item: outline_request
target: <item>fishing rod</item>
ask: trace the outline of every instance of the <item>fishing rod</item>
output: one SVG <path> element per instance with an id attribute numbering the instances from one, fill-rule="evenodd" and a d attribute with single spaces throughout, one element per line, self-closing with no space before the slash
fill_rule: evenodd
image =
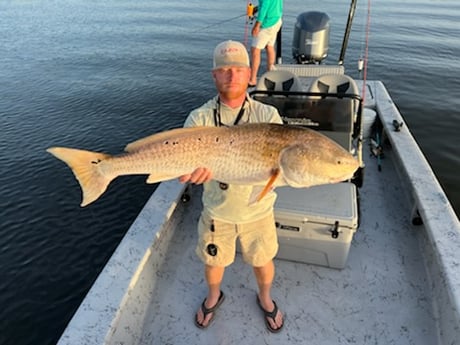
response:
<path id="1" fill-rule="evenodd" d="M 238 19 L 242 17 L 247 16 L 247 13 L 243 13 L 243 14 L 227 19 L 211 24 L 191 31 L 192 32 L 197 32 L 199 31 L 208 29 L 222 24 L 228 22 Z"/>
<path id="2" fill-rule="evenodd" d="M 338 63 L 339 65 L 343 65 L 345 54 L 347 48 L 349 36 L 351 31 L 351 28 L 353 20 L 356 7 L 357 0 L 352 0 L 350 6 L 350 8 L 347 22 L 343 40 L 340 54 Z"/>
<path id="3" fill-rule="evenodd" d="M 256 14 L 258 10 L 258 6 L 255 6 L 248 0 L 246 11 L 247 19 L 247 23 L 252 24 Z"/>
<path id="4" fill-rule="evenodd" d="M 248 0 L 246 8 L 246 21 L 245 26 L 244 41 L 244 45 L 248 48 L 249 26 L 252 25 L 256 14 L 258 10 L 258 6 L 255 6 Z"/>
<path id="5" fill-rule="evenodd" d="M 197 29 L 190 31 L 192 33 L 209 29 L 214 27 L 219 26 L 224 23 L 230 22 L 243 17 L 246 17 L 245 28 L 244 39 L 244 43 L 246 47 L 248 43 L 249 29 L 249 25 L 252 25 L 254 21 L 256 13 L 258 12 L 258 6 L 255 6 L 248 0 L 245 13 L 226 19 L 217 22 Z"/>

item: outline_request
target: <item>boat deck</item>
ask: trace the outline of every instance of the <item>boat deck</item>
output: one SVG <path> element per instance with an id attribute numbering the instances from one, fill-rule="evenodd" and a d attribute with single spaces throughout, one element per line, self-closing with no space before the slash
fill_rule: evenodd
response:
<path id="1" fill-rule="evenodd" d="M 200 330 L 194 324 L 194 315 L 206 293 L 202 264 L 194 253 L 196 238 L 196 224 L 200 212 L 199 188 L 195 187 L 192 196 L 192 201 L 184 205 L 184 217 L 172 236 L 171 245 L 164 252 L 164 262 L 151 280 L 158 281 L 149 299 L 151 303 L 147 312 L 139 344 L 303 344 L 307 341 L 311 344 L 432 344 L 438 343 L 435 317 L 431 306 L 432 300 L 424 263 L 420 248 L 421 227 L 411 226 L 411 210 L 406 208 L 405 195 L 390 159 L 391 152 L 386 150 L 386 159 L 382 161 L 383 174 L 378 172 L 375 158 L 370 157 L 365 147 L 366 170 L 364 185 L 360 190 L 361 210 L 361 224 L 353 239 L 346 267 L 341 270 L 281 260 L 276 260 L 276 277 L 273 287 L 273 296 L 285 316 L 285 328 L 280 334 L 272 334 L 265 327 L 262 313 L 256 303 L 256 286 L 251 267 L 246 265 L 238 254 L 235 263 L 227 269 L 222 286 L 227 298 L 217 312 L 212 325 L 207 330 Z"/>

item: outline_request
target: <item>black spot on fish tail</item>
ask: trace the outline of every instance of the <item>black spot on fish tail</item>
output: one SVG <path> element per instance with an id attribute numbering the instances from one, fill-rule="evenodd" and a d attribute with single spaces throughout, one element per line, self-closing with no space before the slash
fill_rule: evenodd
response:
<path id="1" fill-rule="evenodd" d="M 101 159 L 98 159 L 94 161 L 91 161 L 92 164 L 99 164 L 101 161 Z"/>

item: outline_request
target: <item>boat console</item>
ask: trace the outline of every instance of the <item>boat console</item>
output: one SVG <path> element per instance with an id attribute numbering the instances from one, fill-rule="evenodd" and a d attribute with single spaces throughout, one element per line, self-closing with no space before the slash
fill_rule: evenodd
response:
<path id="1" fill-rule="evenodd" d="M 298 189 L 290 187 L 279 188 L 275 209 L 275 216 L 280 247 L 277 258 L 326 266 L 341 269 L 345 266 L 353 235 L 358 227 L 358 192 L 356 187 L 350 180 L 342 183 Z M 335 141 L 360 159 L 362 149 L 359 138 L 361 125 L 360 107 L 361 99 L 355 82 L 351 77 L 341 74 L 330 74 L 318 76 L 308 83 L 308 89 L 302 86 L 300 79 L 289 71 L 279 70 L 268 72 L 261 76 L 256 89 L 249 94 L 257 100 L 277 108 L 285 124 L 306 127 L 320 132 Z"/>

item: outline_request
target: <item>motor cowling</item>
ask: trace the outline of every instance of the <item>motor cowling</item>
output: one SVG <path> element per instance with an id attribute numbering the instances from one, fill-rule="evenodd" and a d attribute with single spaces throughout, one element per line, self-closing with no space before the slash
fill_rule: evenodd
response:
<path id="1" fill-rule="evenodd" d="M 295 24 L 292 47 L 293 58 L 300 64 L 318 64 L 327 57 L 328 53 L 329 45 L 330 19 L 326 13 L 314 11 L 306 12 L 299 15 Z"/>

